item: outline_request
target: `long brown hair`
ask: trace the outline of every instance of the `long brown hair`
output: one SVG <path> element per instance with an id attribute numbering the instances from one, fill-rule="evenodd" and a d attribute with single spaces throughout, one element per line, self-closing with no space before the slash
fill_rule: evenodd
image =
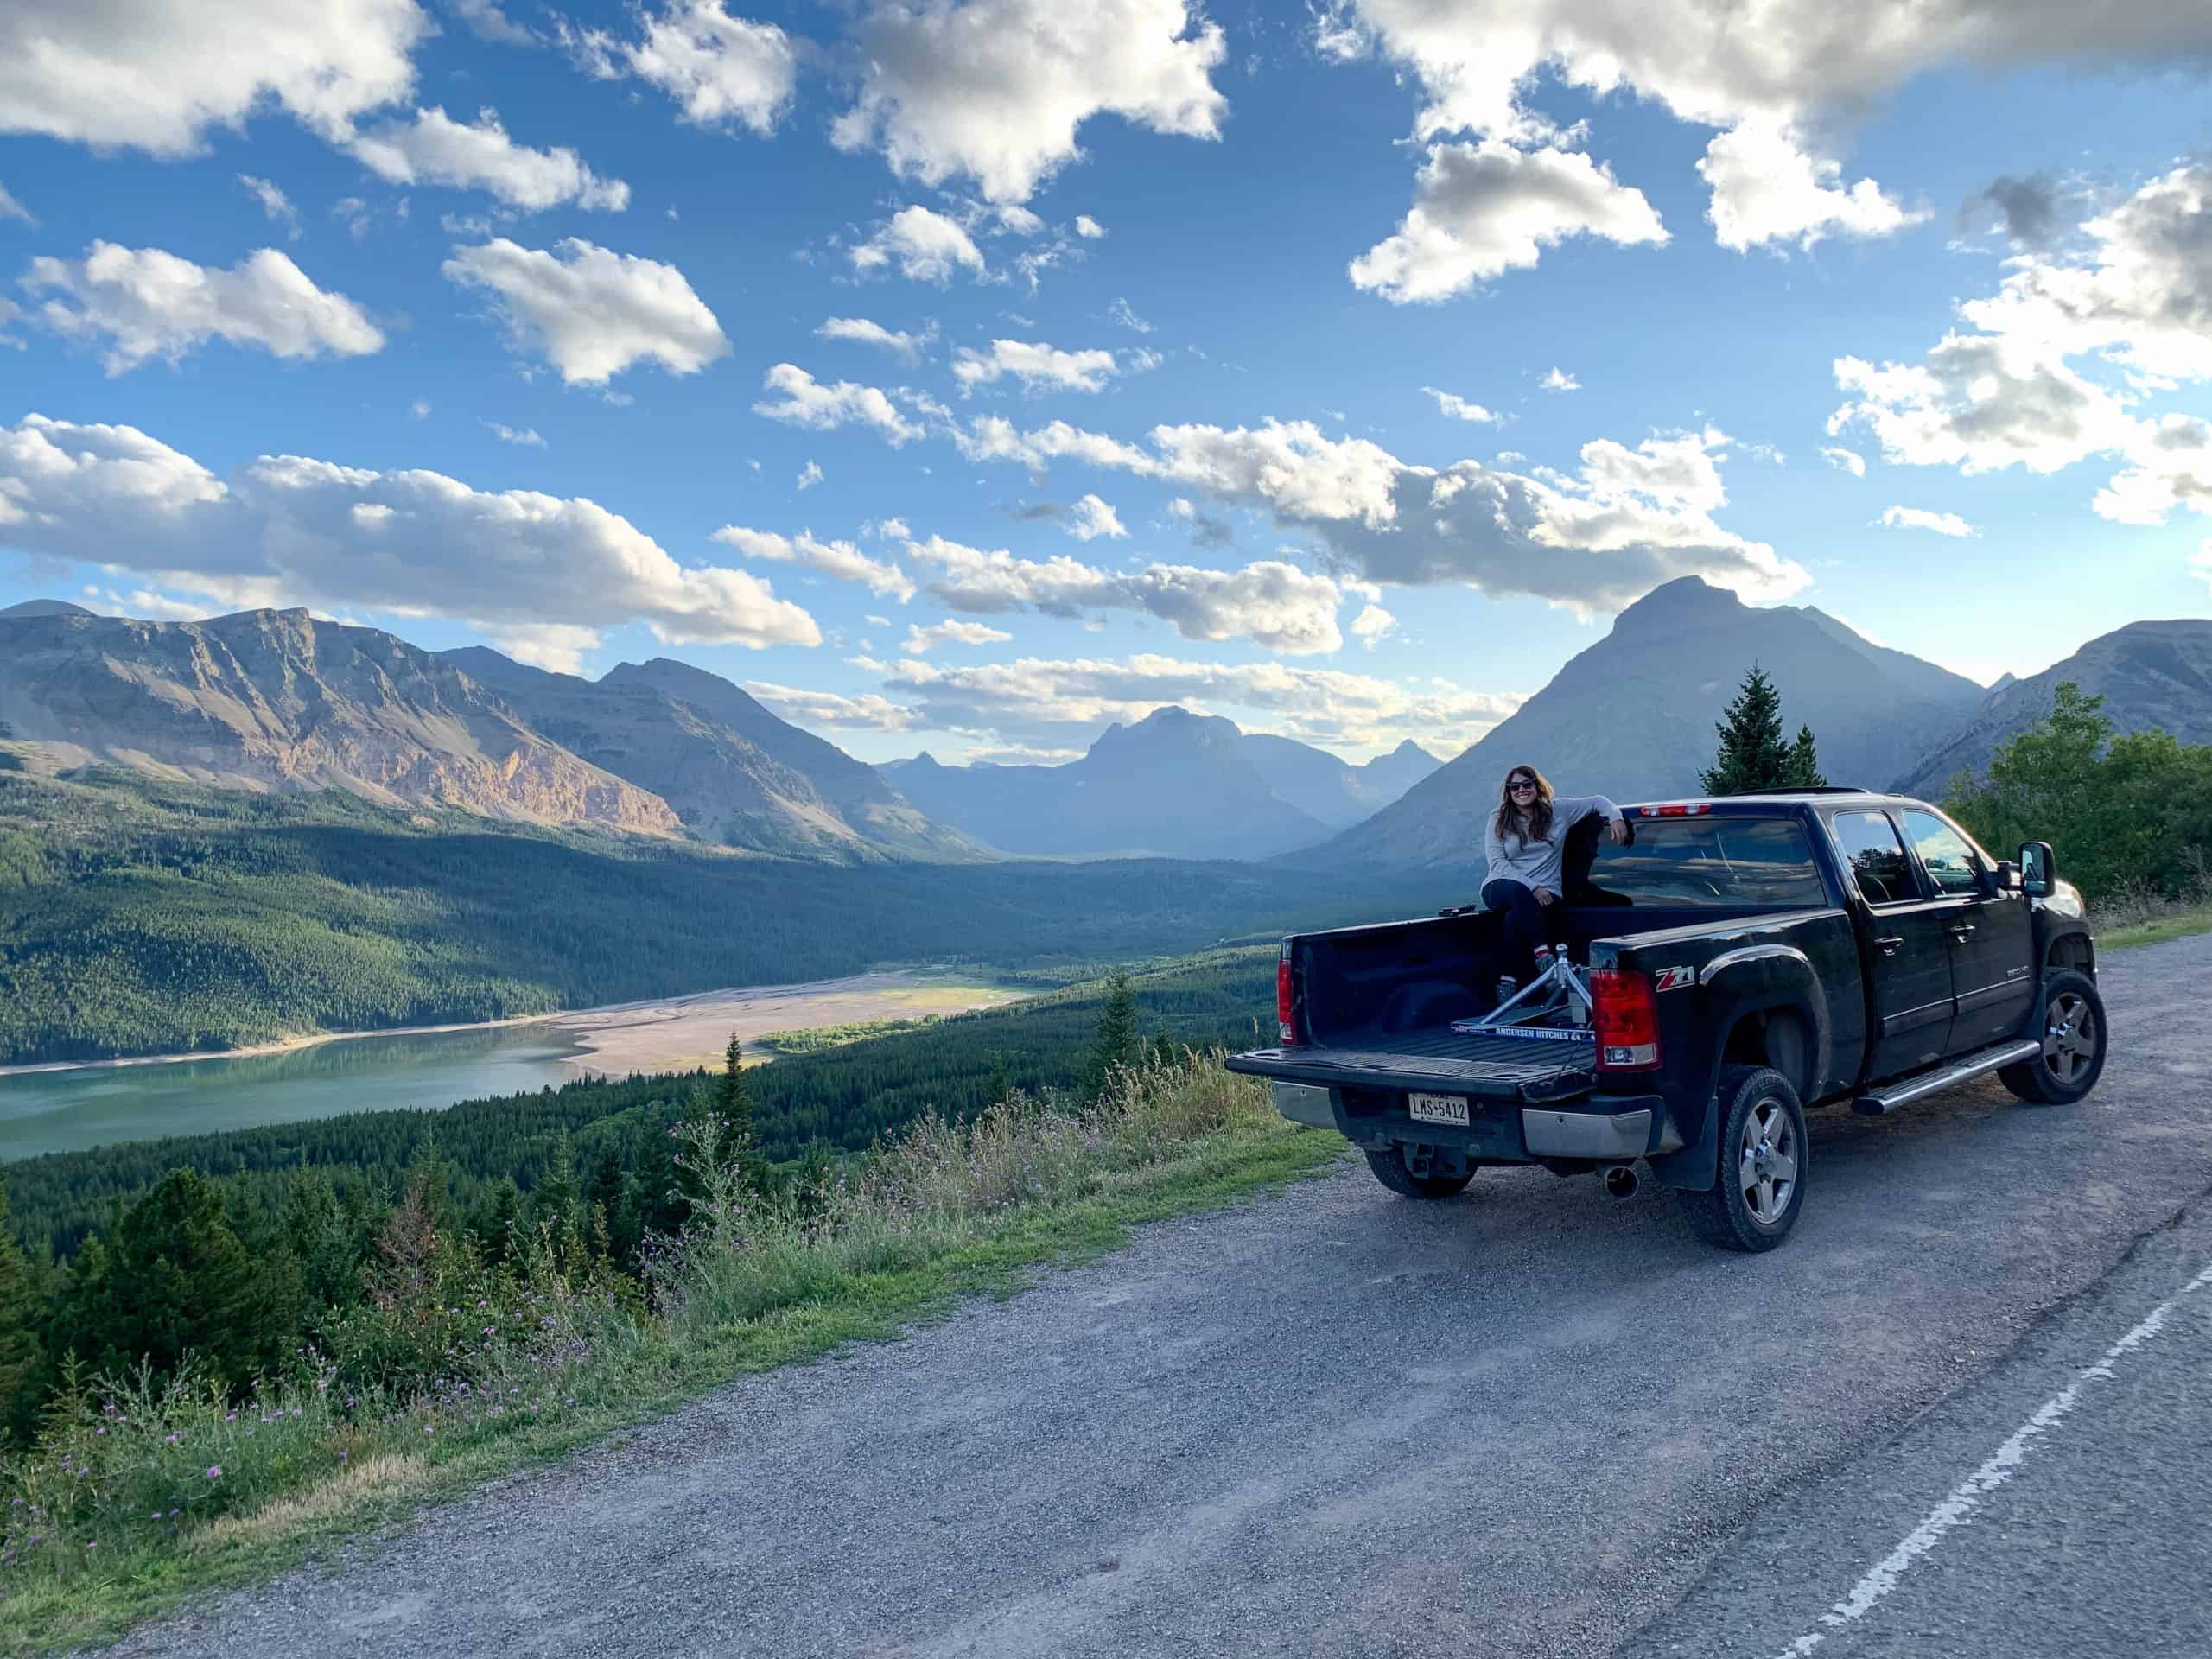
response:
<path id="1" fill-rule="evenodd" d="M 1548 838 L 1552 826 L 1554 791 L 1548 779 L 1533 766 L 1519 765 L 1510 767 L 1502 782 L 1500 802 L 1494 817 L 1494 831 L 1502 838 L 1510 834 L 1520 838 L 1522 846 Z M 1512 796 L 1510 785 L 1517 777 L 1533 779 L 1536 785 L 1536 798 L 1529 811 L 1525 830 Z"/>

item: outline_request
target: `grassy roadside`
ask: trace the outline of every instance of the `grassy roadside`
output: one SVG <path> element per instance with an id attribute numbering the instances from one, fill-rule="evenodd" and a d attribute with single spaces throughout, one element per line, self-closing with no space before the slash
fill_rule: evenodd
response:
<path id="1" fill-rule="evenodd" d="M 965 1296 L 1018 1293 L 1042 1266 L 1083 1261 L 1121 1247 L 1133 1225 L 1220 1206 L 1314 1173 L 1340 1155 L 1340 1139 L 1287 1124 L 1274 1115 L 1262 1085 L 1224 1072 L 1216 1056 L 1192 1054 L 1122 1076 L 1096 1108 L 1065 1113 L 1017 1098 L 964 1127 L 929 1121 L 885 1147 L 851 1183 L 823 1188 L 804 1208 L 767 1210 L 748 1197 L 710 1122 L 694 1126 L 681 1158 L 701 1174 L 707 1199 L 652 1274 L 649 1296 L 624 1291 L 549 1255 L 531 1264 L 512 1308 L 479 1301 L 449 1374 L 414 1389 L 347 1395 L 333 1366 L 314 1364 L 243 1403 L 182 1381 L 88 1389 L 36 1450 L 0 1468 L 0 1654 L 30 1654 L 101 1639 L 203 1592 L 260 1580 L 332 1544 L 670 1410 L 741 1374 L 812 1358 L 849 1341 L 893 1339 L 904 1326 L 945 1315 Z"/>
<path id="2" fill-rule="evenodd" d="M 2159 915 L 2126 920 L 2097 929 L 2096 938 L 2099 951 L 2113 951 L 2164 942 L 2212 931 L 2212 906 L 2198 906 Z"/>

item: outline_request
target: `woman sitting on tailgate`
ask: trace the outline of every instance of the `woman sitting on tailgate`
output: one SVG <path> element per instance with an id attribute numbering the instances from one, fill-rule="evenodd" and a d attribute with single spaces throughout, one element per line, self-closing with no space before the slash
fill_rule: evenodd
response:
<path id="1" fill-rule="evenodd" d="M 1583 818 L 1599 813 L 1610 819 L 1613 841 L 1625 844 L 1630 835 L 1622 810 L 1605 796 L 1555 798 L 1548 783 L 1534 766 L 1516 766 L 1509 770 L 1485 837 L 1488 867 L 1481 897 L 1486 908 L 1505 913 L 1506 972 L 1499 984 L 1501 999 L 1519 988 L 1536 946 L 1546 942 L 1554 926 L 1545 919 L 1544 909 L 1559 903 L 1562 887 L 1562 848 L 1568 832 Z"/>

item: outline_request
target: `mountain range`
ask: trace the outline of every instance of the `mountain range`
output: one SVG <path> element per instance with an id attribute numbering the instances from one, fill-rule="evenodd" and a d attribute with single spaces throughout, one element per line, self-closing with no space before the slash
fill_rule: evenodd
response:
<path id="1" fill-rule="evenodd" d="M 1016 855 L 1256 858 L 1322 839 L 1388 802 L 1440 763 L 1409 742 L 1361 767 L 1288 739 L 1243 734 L 1230 722 L 1166 709 L 1136 727 L 1111 728 L 1074 767 L 941 768 L 927 757 L 880 772 L 779 717 L 730 681 L 671 659 L 620 664 L 596 681 L 531 667 L 484 646 L 429 652 L 382 631 L 318 620 L 303 610 L 247 612 L 192 623 L 105 617 L 65 601 L 37 599 L 0 612 L 0 764 L 59 773 L 101 766 L 224 786 L 271 791 L 342 788 L 387 806 L 452 807 L 526 822 L 701 840 L 747 850 L 816 861 L 965 861 Z"/>
<path id="2" fill-rule="evenodd" d="M 530 667 L 482 646 L 434 654 L 378 630 L 315 620 L 305 610 L 249 612 L 195 623 L 101 617 L 63 601 L 38 600 L 0 610 L 0 765 L 60 772 L 96 765 L 262 791 L 342 787 L 385 804 L 456 807 L 506 818 L 673 837 L 817 861 L 1162 855 L 1390 868 L 1461 865 L 1479 858 L 1480 824 L 1510 765 L 1536 764 L 1564 793 L 1604 792 L 1623 801 L 1693 794 L 1714 749 L 1714 724 L 1753 662 L 1775 679 L 1787 728 L 1810 724 L 1830 780 L 1930 796 L 2047 713 L 2062 680 L 2101 696 L 2118 730 L 2159 727 L 2190 742 L 2212 742 L 2212 620 L 2143 621 L 2101 636 L 2042 674 L 1985 690 L 1930 663 L 1878 645 L 1814 607 L 1746 607 L 1727 592 L 1688 577 L 1647 594 L 1506 721 L 1446 765 L 1409 741 L 1359 766 L 1308 745 L 1171 706 L 1103 734 L 1082 758 L 1063 766 L 942 766 L 928 754 L 873 767 L 785 721 L 727 679 L 667 658 L 620 665 L 596 681 Z"/>
<path id="3" fill-rule="evenodd" d="M 1954 771 L 1985 765 L 1993 748 L 2049 712 L 2052 686 L 2069 678 L 2108 696 L 2106 711 L 2121 732 L 2158 725 L 2192 741 L 2212 738 L 2212 621 L 2139 622 L 2101 638 L 2041 675 L 1987 690 L 1925 661 L 1871 642 L 1840 620 L 1812 607 L 1746 607 L 1731 593 L 1690 576 L 1662 586 L 1619 613 L 1608 634 L 1578 655 L 1512 715 L 1392 805 L 1330 842 L 1289 855 L 1297 863 L 1464 866 L 1481 860 L 1482 823 L 1510 766 L 1536 765 L 1562 794 L 1605 794 L 1623 802 L 1694 796 L 1716 747 L 1715 724 L 1753 663 L 1765 668 L 1779 691 L 1786 736 L 1803 722 L 1815 730 L 1823 773 L 1833 783 L 1939 797 Z"/>
<path id="4" fill-rule="evenodd" d="M 2122 733 L 2161 728 L 2186 744 L 2212 743 L 2212 621 L 2180 620 L 2135 622 L 2090 641 L 2064 661 L 2028 679 L 1999 681 L 1974 714 L 1897 780 L 1897 788 L 1908 793 L 1941 795 L 1954 773 L 1986 768 L 1995 747 L 2050 715 L 2059 683 L 2072 681 L 2086 694 L 2105 697 L 2104 712 Z"/>
<path id="5" fill-rule="evenodd" d="M 1409 741 L 1360 767 L 1286 737 L 1244 733 L 1230 721 L 1168 706 L 1129 726 L 1112 725 L 1078 760 L 1058 766 L 943 766 L 927 753 L 878 768 L 924 811 L 1008 853 L 1037 856 L 1170 855 L 1198 858 L 1257 859 L 1314 843 L 1387 804 L 1442 763 Z"/>

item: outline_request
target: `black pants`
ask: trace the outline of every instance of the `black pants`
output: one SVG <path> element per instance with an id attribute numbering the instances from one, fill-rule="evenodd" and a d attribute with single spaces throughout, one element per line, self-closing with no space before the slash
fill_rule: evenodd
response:
<path id="1" fill-rule="evenodd" d="M 1536 944 L 1548 942 L 1550 929 L 1544 911 L 1531 888 L 1516 880 L 1503 879 L 1487 882 L 1482 889 L 1483 902 L 1491 912 L 1504 912 L 1505 970 L 1525 981 L 1532 968 L 1532 953 Z"/>

